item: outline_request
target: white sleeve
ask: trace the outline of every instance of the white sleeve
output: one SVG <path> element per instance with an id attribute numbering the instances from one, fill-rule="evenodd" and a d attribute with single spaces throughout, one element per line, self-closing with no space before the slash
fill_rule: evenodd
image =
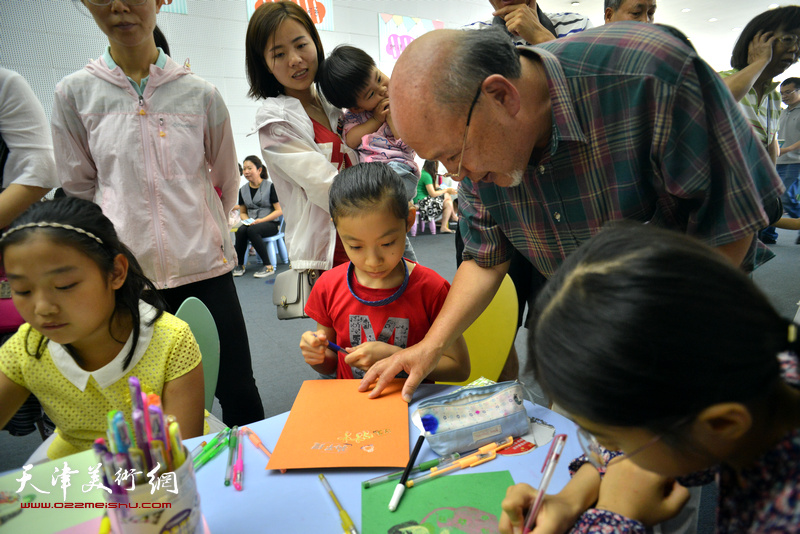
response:
<path id="1" fill-rule="evenodd" d="M 9 150 L 8 157 L 3 172 L 3 187 L 8 187 L 11 183 L 46 188 L 58 187 L 52 141 L 47 120 L 41 104 L 25 79 L 14 71 L 0 68 L 0 134 Z"/>
<path id="2" fill-rule="evenodd" d="M 262 127 L 259 131 L 259 136 L 262 147 L 262 153 L 271 173 L 277 172 L 288 181 L 295 183 L 305 191 L 310 202 L 329 212 L 329 192 L 333 179 L 339 172 L 337 168 L 330 160 L 330 156 L 321 151 L 315 146 L 310 146 L 307 140 L 294 129 L 289 122 L 273 122 Z"/>

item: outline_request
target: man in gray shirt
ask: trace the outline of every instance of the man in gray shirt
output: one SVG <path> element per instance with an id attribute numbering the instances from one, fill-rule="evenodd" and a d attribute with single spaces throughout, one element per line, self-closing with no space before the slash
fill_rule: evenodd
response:
<path id="1" fill-rule="evenodd" d="M 800 144 L 800 78 L 789 78 L 783 81 L 780 90 L 782 102 L 789 107 L 781 112 L 779 123 L 778 137 L 781 145 L 776 167 L 786 189 L 782 199 L 784 212 L 793 218 L 800 218 L 800 202 L 797 197 L 800 192 Z M 794 242 L 800 245 L 800 233 Z"/>

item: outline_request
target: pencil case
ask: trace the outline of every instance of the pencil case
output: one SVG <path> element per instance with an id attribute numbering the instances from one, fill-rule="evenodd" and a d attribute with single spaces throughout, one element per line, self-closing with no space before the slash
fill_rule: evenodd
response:
<path id="1" fill-rule="evenodd" d="M 529 428 L 529 420 L 523 402 L 524 394 L 522 384 L 517 381 L 509 381 L 490 385 L 459 390 L 427 399 L 421 402 L 418 408 L 412 415 L 412 422 L 426 433 L 426 438 L 430 447 L 440 456 L 456 452 L 460 453 L 479 448 L 492 442 L 501 441 L 510 435 L 516 437 L 526 434 Z"/>

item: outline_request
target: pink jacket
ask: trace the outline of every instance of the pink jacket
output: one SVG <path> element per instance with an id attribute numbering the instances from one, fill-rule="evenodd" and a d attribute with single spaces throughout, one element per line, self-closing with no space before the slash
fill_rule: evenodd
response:
<path id="1" fill-rule="evenodd" d="M 85 68 L 64 78 L 57 86 L 51 122 L 59 178 L 67 194 L 96 202 L 115 225 L 121 239 L 134 253 L 145 273 L 158 288 L 171 288 L 222 275 L 234 267 L 236 259 L 227 224 L 227 214 L 238 201 L 239 174 L 228 110 L 216 88 L 168 58 L 164 70 L 151 64 L 148 82 L 142 96 L 138 95 L 121 69 L 110 70 L 102 58 L 91 62 Z"/>

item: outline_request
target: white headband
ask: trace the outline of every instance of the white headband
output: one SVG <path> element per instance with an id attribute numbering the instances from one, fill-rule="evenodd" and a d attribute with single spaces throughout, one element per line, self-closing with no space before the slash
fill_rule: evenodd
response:
<path id="1" fill-rule="evenodd" d="M 40 228 L 48 228 L 46 227 L 66 229 L 77 232 L 97 241 L 102 247 L 103 243 L 101 239 L 92 233 L 83 229 L 72 226 L 72 225 L 53 222 L 33 222 L 11 228 L 3 234 L 0 240 L 5 240 L 6 237 L 15 232 L 22 229 L 39 227 Z"/>

